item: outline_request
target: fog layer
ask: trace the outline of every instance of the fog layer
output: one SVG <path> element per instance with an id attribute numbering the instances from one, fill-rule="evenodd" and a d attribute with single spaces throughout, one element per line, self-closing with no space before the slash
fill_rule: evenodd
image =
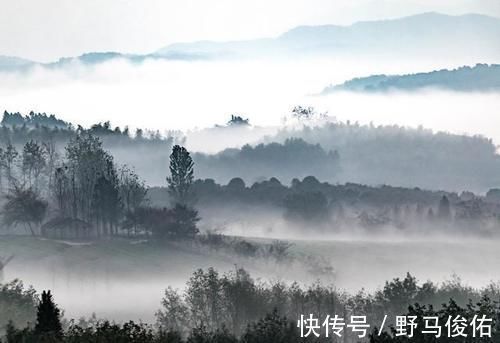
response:
<path id="1" fill-rule="evenodd" d="M 395 65 L 383 60 L 352 59 L 306 59 L 291 61 L 261 61 L 191 62 L 147 61 L 136 66 L 124 61 L 107 62 L 93 67 L 71 64 L 59 69 L 38 68 L 30 72 L 0 74 L 0 96 L 4 110 L 27 112 L 31 110 L 54 113 L 66 120 L 87 126 L 99 121 L 111 120 L 114 125 L 149 128 L 162 131 L 177 129 L 194 130 L 225 123 L 231 114 L 239 114 L 250 119 L 251 123 L 258 126 L 275 127 L 283 124 L 283 119 L 295 104 L 310 105 L 339 119 L 379 124 L 423 125 L 428 128 L 458 133 L 483 134 L 500 142 L 500 119 L 497 114 L 500 98 L 499 93 L 457 93 L 428 90 L 412 94 L 369 95 L 341 93 L 323 97 L 309 95 L 319 93 L 327 84 L 340 83 L 350 78 L 380 73 L 397 74 L 456 67 L 483 61 L 436 61 L 402 62 Z M 266 130 L 222 143 L 209 135 L 192 134 L 186 145 L 192 150 L 214 152 L 227 146 L 239 146 L 270 132 Z"/>

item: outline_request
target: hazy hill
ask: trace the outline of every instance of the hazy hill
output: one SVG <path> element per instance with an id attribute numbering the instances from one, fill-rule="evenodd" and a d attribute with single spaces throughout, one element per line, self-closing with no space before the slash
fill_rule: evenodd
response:
<path id="1" fill-rule="evenodd" d="M 367 57 L 417 57 L 421 56 L 441 58 L 468 57 L 481 61 L 496 60 L 500 57 L 500 46 L 497 41 L 500 34 L 500 19 L 483 15 L 473 14 L 458 16 L 452 16 L 436 13 L 424 13 L 418 15 L 388 20 L 358 22 L 348 26 L 329 25 L 315 26 L 301 26 L 294 28 L 275 38 L 266 38 L 250 40 L 223 42 L 206 41 L 173 44 L 160 49 L 150 54 L 124 54 L 117 52 L 92 52 L 74 57 L 65 57 L 51 63 L 43 64 L 12 57 L 0 57 L 0 70 L 16 70 L 36 65 L 56 67 L 72 62 L 80 62 L 86 64 L 96 64 L 115 59 L 123 59 L 132 62 L 141 62 L 147 59 L 193 60 L 204 59 L 270 57 L 297 57 L 310 55 L 329 56 L 344 56 L 361 55 Z"/>
<path id="2" fill-rule="evenodd" d="M 4 56 L 0 56 L 0 71 L 7 70 L 15 69 L 17 70 L 26 68 L 31 66 L 35 64 L 34 62 L 24 59 L 16 57 Z"/>
<path id="3" fill-rule="evenodd" d="M 402 90 L 409 91 L 427 88 L 437 88 L 458 91 L 489 91 L 500 90 L 500 65 L 496 64 L 489 65 L 485 64 L 478 64 L 473 67 L 466 66 L 451 70 L 446 69 L 429 72 L 403 75 L 375 75 L 349 80 L 339 85 L 333 85 L 326 87 L 321 94 L 327 94 L 338 91 L 375 92 L 395 90 Z"/>
<path id="4" fill-rule="evenodd" d="M 227 42 L 212 42 L 208 41 L 170 45 L 156 52 L 156 55 L 164 56 L 179 54 L 202 56 L 214 58 L 223 57 L 247 57 L 253 55 L 264 55 L 268 56 L 280 54 L 308 55 L 312 54 L 329 55 L 356 54 L 360 53 L 381 56 L 394 56 L 394 54 L 429 55 L 452 57 L 457 54 L 485 59 L 500 57 L 500 47 L 497 42 L 500 34 L 500 19 L 483 15 L 471 14 L 459 16 L 452 16 L 436 13 L 425 13 L 397 19 L 359 22 L 349 26 L 326 25 L 320 26 L 301 26 L 293 29 L 276 38 Z"/>

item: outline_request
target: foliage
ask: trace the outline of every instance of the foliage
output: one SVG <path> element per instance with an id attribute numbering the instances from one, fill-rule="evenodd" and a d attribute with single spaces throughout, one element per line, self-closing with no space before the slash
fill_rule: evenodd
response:
<path id="1" fill-rule="evenodd" d="M 499 304 L 500 290 L 496 287 L 488 287 L 479 291 L 465 287 L 456 280 L 449 284 L 436 285 L 429 282 L 421 284 L 410 274 L 387 282 L 383 288 L 372 294 L 361 292 L 352 296 L 330 286 L 315 283 L 307 287 L 302 287 L 295 283 L 288 285 L 282 282 L 267 283 L 257 282 L 242 268 L 222 275 L 212 268 L 196 271 L 188 282 L 185 292 L 181 293 L 170 288 L 166 290 L 161 309 L 157 313 L 157 327 L 133 323 L 115 324 L 104 321 L 94 321 L 86 324 L 71 322 L 64 334 L 42 334 L 36 329 L 16 329 L 16 325 L 10 324 L 7 328 L 7 342 L 69 342 L 73 343 L 88 342 L 131 342 L 135 343 L 156 342 L 222 342 L 234 343 L 327 342 L 327 339 L 301 339 L 296 323 L 301 314 L 312 314 L 317 318 L 323 318 L 327 315 L 337 314 L 343 318 L 353 315 L 365 315 L 373 330 L 369 341 L 376 343 L 401 343 L 405 342 L 440 343 L 454 342 L 446 338 L 436 338 L 430 335 L 422 335 L 421 329 L 417 329 L 413 339 L 395 336 L 393 321 L 395 315 L 416 315 L 421 322 L 423 316 L 438 316 L 443 327 L 449 316 L 455 317 L 458 313 L 470 321 L 476 313 L 492 319 L 493 336 L 491 340 L 475 338 L 460 340 L 464 342 L 498 342 L 500 310 Z M 53 304 L 42 311 L 43 299 L 39 306 L 39 318 L 42 312 L 50 319 L 58 316 L 52 301 L 44 301 Z M 357 334 L 345 329 L 342 333 L 344 342 L 359 342 Z M 383 334 L 379 336 L 374 323 L 381 323 L 385 315 L 389 317 Z M 456 298 L 449 298 L 451 288 L 457 290 Z M 45 327 L 52 327 L 53 321 L 45 321 Z"/>
<path id="2" fill-rule="evenodd" d="M 45 152 L 43 146 L 32 140 L 31 140 L 24 145 L 22 156 L 22 167 L 23 177 L 27 180 L 29 187 L 34 187 L 34 189 L 38 189 L 39 178 L 46 165 Z"/>
<path id="3" fill-rule="evenodd" d="M 191 200 L 191 188 L 194 178 L 194 168 L 193 170 L 194 163 L 189 153 L 185 148 L 178 145 L 175 145 L 170 156 L 170 167 L 169 165 L 170 175 L 167 179 L 168 189 L 175 203 L 185 205 Z"/>
<path id="4" fill-rule="evenodd" d="M 184 205 L 177 204 L 172 208 L 165 208 L 141 207 L 137 208 L 134 212 L 130 212 L 127 218 L 127 225 L 134 225 L 136 229 L 139 228 L 144 232 L 151 235 L 156 238 L 161 240 L 168 239 L 184 239 L 188 238 L 192 239 L 199 231 L 196 225 L 199 219 L 197 211 Z"/>
<path id="5" fill-rule="evenodd" d="M 241 125 L 246 126 L 250 125 L 249 122 L 249 118 L 245 119 L 242 117 L 238 115 L 231 115 L 231 119 L 228 121 L 227 125 L 230 126 L 239 126 Z"/>
<path id="6" fill-rule="evenodd" d="M 349 80 L 340 85 L 330 86 L 324 89 L 323 94 L 327 94 L 333 92 L 341 90 L 364 92 L 385 92 L 393 90 L 399 90 L 412 91 L 424 88 L 436 88 L 447 89 L 457 91 L 488 91 L 495 90 L 500 88 L 500 65 L 496 64 L 477 64 L 473 67 L 465 66 L 450 70 L 444 69 L 425 73 L 421 73 L 402 75 L 375 75 Z"/>
<path id="7" fill-rule="evenodd" d="M 59 309 L 53 300 L 53 297 L 50 291 L 43 291 L 41 295 L 41 299 L 38 305 L 37 310 L 37 315 L 36 324 L 34 330 L 35 335 L 41 337 L 45 336 L 49 336 L 57 338 L 62 338 L 63 332 L 61 322 L 61 314 Z"/>
<path id="8" fill-rule="evenodd" d="M 48 205 L 46 201 L 41 199 L 38 194 L 34 192 L 31 188 L 25 189 L 19 187 L 15 187 L 10 194 L 6 195 L 7 200 L 3 207 L 3 221 L 5 225 L 10 226 L 20 224 L 24 224 L 26 228 L 28 228 L 32 235 L 36 235 L 39 227 L 45 217 Z"/>
<path id="9" fill-rule="evenodd" d="M 282 143 L 274 142 L 269 144 L 245 145 L 240 149 L 227 149 L 213 155 L 209 155 L 198 153 L 194 154 L 193 158 L 197 166 L 197 174 L 209 178 L 228 181 L 235 176 L 239 176 L 244 180 L 249 182 L 257 179 L 275 176 L 284 181 L 288 181 L 295 177 L 303 177 L 314 174 L 318 177 L 331 179 L 340 171 L 340 156 L 335 150 L 327 150 L 317 144 L 310 144 L 303 139 L 288 138 Z"/>
<path id="10" fill-rule="evenodd" d="M 38 300 L 35 290 L 32 287 L 26 288 L 20 280 L 14 280 L 6 284 L 0 284 L 0 337 L 10 320 L 14 326 L 22 328 L 24 327 L 29 323 L 35 323 Z"/>

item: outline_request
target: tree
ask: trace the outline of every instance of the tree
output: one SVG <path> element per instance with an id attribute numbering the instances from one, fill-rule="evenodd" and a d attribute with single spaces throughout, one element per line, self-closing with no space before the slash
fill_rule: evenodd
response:
<path id="1" fill-rule="evenodd" d="M 26 228 L 28 228 L 32 235 L 35 236 L 37 229 L 35 226 L 40 226 L 40 225 L 45 217 L 48 204 L 45 200 L 41 199 L 31 188 L 25 189 L 17 186 L 13 188 L 12 193 L 6 196 L 7 200 L 3 208 L 3 220 L 5 225 L 10 226 L 20 224 L 24 224 Z"/>
<path id="2" fill-rule="evenodd" d="M 54 184 L 54 176 L 57 165 L 57 162 L 59 158 L 59 155 L 57 151 L 56 146 L 51 136 L 47 141 L 43 142 L 43 146 L 46 157 L 46 174 L 48 177 L 48 189 L 49 191 L 53 188 Z"/>
<path id="3" fill-rule="evenodd" d="M 59 213 L 57 214 L 61 217 L 72 217 L 71 208 L 71 203 L 72 196 L 71 192 L 69 175 L 67 166 L 62 166 L 56 168 L 54 172 L 53 181 L 53 185 L 51 189 L 52 195 L 56 202 L 57 208 Z"/>
<path id="4" fill-rule="evenodd" d="M 316 114 L 315 108 L 311 106 L 305 107 L 299 105 L 294 107 L 291 112 L 293 118 L 295 118 L 301 120 L 309 120 L 313 118 Z"/>
<path id="5" fill-rule="evenodd" d="M 41 145 L 34 141 L 30 139 L 24 146 L 22 156 L 22 170 L 24 178 L 27 180 L 29 187 L 33 187 L 36 191 L 38 188 L 39 177 L 46 165 L 45 155 L 45 151 Z"/>
<path id="6" fill-rule="evenodd" d="M 145 201 L 147 190 L 145 184 L 134 171 L 125 166 L 124 166 L 118 170 L 119 176 L 119 196 L 122 203 L 125 216 L 125 221 L 123 226 L 128 229 L 128 233 L 130 236 L 130 228 L 136 230 L 138 222 L 138 210 Z"/>
<path id="7" fill-rule="evenodd" d="M 101 227 L 103 232 L 108 235 L 113 233 L 117 227 L 117 223 L 122 209 L 122 205 L 119 192 L 119 182 L 115 167 L 111 155 L 104 155 L 105 165 L 104 170 L 101 170 L 94 186 L 92 202 L 92 214 L 97 228 Z"/>
<path id="8" fill-rule="evenodd" d="M 451 212 L 450 203 L 447 196 L 443 195 L 439 203 L 438 212 L 438 218 L 442 220 L 449 220 L 451 217 Z"/>
<path id="9" fill-rule="evenodd" d="M 25 287 L 21 281 L 17 279 L 5 284 L 0 284 L 0 332 L 10 320 L 16 327 L 24 326 L 28 322 L 34 322 L 36 315 L 36 308 L 38 301 L 35 290 L 31 287 Z"/>
<path id="10" fill-rule="evenodd" d="M 256 323 L 248 327 L 248 328 L 241 340 L 244 343 L 293 343 L 303 341 L 300 337 L 300 335 L 293 323 L 284 318 L 279 316 L 278 312 L 275 309 L 271 314 L 265 315 L 267 316 Z"/>
<path id="11" fill-rule="evenodd" d="M 61 183 L 68 182 L 67 187 L 69 198 L 69 205 L 71 216 L 75 219 L 79 219 L 89 223 L 98 221 L 102 221 L 102 208 L 98 208 L 104 203 L 114 211 L 116 203 L 117 172 L 111 155 L 103 149 L 101 140 L 97 137 L 86 133 L 81 133 L 72 139 L 66 148 L 66 161 L 63 169 L 58 171 Z M 113 194 L 103 194 L 104 189 L 112 190 Z M 56 186 L 56 192 L 60 189 Z M 115 215 L 114 212 L 109 215 Z M 105 199 L 108 195 L 109 199 Z M 56 193 L 56 196 L 61 194 Z"/>
<path id="12" fill-rule="evenodd" d="M 6 164 L 5 153 L 4 149 L 0 147 L 0 194 L 3 190 L 3 174 L 5 168 L 6 170 Z"/>
<path id="13" fill-rule="evenodd" d="M 157 208 L 147 207 L 139 208 L 136 212 L 136 218 L 133 218 L 138 226 L 142 226 L 146 231 L 150 231 L 155 237 L 161 240 L 170 238 L 177 239 L 183 239 L 187 238 L 192 239 L 199 232 L 196 224 L 199 220 L 197 211 L 184 205 L 177 204 L 174 208 L 170 209 L 166 208 L 161 209 Z"/>
<path id="14" fill-rule="evenodd" d="M 185 205 L 178 204 L 171 210 L 173 221 L 170 231 L 170 235 L 176 238 L 194 238 L 199 231 L 196 224 L 200 219 L 197 211 Z"/>
<path id="15" fill-rule="evenodd" d="M 16 149 L 13 145 L 9 143 L 6 148 L 3 155 L 3 160 L 5 164 L 6 173 L 7 175 L 7 179 L 9 186 L 13 184 L 14 182 L 13 171 L 13 167 L 17 158 L 19 154 Z"/>
<path id="16" fill-rule="evenodd" d="M 189 153 L 185 148 L 178 145 L 175 145 L 170 156 L 170 167 L 169 167 L 171 176 L 167 178 L 169 192 L 175 203 L 186 205 L 189 201 L 191 197 L 190 191 L 194 178 L 194 163 Z"/>
<path id="17" fill-rule="evenodd" d="M 60 318 L 61 313 L 59 309 L 55 303 L 54 303 L 52 295 L 50 291 L 43 291 L 41 296 L 41 300 L 37 308 L 37 319 L 35 329 L 35 334 L 38 336 L 49 336 L 57 338 L 62 338 L 63 333 Z"/>
<path id="18" fill-rule="evenodd" d="M 189 309 L 181 295 L 177 291 L 170 287 L 168 287 L 164 293 L 164 297 L 161 302 L 162 307 L 163 308 L 156 313 L 157 322 L 157 326 L 164 330 L 175 331 L 181 333 L 187 332 L 189 325 Z"/>
<path id="19" fill-rule="evenodd" d="M 237 115 L 231 115 L 231 119 L 228 121 L 227 125 L 230 126 L 249 126 L 249 118 L 245 119 L 241 116 Z"/>
<path id="20" fill-rule="evenodd" d="M 186 297 L 186 303 L 190 308 L 192 313 L 191 324 L 197 327 L 204 327 L 211 331 L 221 328 L 224 322 L 224 309 L 222 281 L 217 271 L 213 268 L 209 268 L 206 272 L 199 268 L 191 277 L 187 284 Z"/>
<path id="21" fill-rule="evenodd" d="M 328 200 L 323 193 L 319 192 L 305 191 L 307 192 L 299 192 L 290 194 L 284 198 L 284 205 L 286 210 L 285 217 L 293 220 L 297 219 L 306 220 L 312 220 L 320 222 L 326 220 L 329 215 L 329 209 Z"/>

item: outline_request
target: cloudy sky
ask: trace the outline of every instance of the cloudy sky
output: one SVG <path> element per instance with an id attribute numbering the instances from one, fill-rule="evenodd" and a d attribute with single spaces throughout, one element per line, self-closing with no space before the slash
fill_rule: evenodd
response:
<path id="1" fill-rule="evenodd" d="M 349 24 L 355 21 L 396 17 L 430 11 L 437 11 L 449 14 L 460 14 L 472 12 L 500 16 L 500 0 L 220 0 L 11 0 L 0 0 L 0 55 L 11 55 L 48 62 L 63 56 L 70 56 L 92 51 L 115 51 L 141 53 L 150 52 L 173 42 L 209 39 L 214 40 L 242 39 L 277 35 L 292 27 L 303 24 Z"/>

